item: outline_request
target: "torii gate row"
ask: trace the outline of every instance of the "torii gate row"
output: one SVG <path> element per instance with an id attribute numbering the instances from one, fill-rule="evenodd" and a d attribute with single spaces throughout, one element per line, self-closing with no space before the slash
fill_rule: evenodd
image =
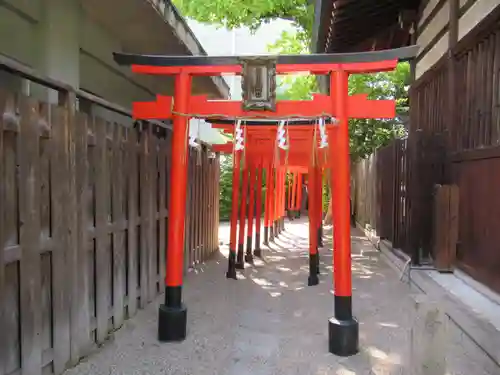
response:
<path id="1" fill-rule="evenodd" d="M 328 150 L 313 147 L 314 129 L 310 126 L 294 126 L 287 129 L 289 142 L 287 151 L 277 148 L 276 137 L 276 131 L 270 127 L 248 127 L 244 142 L 245 146 L 245 167 L 243 171 L 242 190 L 243 195 L 240 206 L 240 219 L 236 268 L 244 268 L 243 255 L 246 201 L 247 190 L 250 189 L 250 196 L 247 223 L 247 246 L 245 258 L 246 262 L 252 263 L 253 213 L 253 204 L 255 193 L 261 199 L 261 183 L 257 185 L 257 193 L 254 192 L 255 186 L 254 169 L 258 163 L 261 168 L 257 173 L 263 173 L 262 167 L 266 166 L 268 177 L 273 171 L 273 167 L 277 169 L 284 168 L 289 171 L 292 165 L 308 172 L 310 182 L 309 191 L 309 217 L 310 221 L 309 252 L 309 270 L 308 285 L 318 285 L 319 257 L 318 247 L 323 247 L 322 234 L 322 183 L 321 179 L 322 169 L 327 163 Z M 285 194 L 284 180 L 277 180 L 276 192 L 269 180 L 267 184 L 264 224 L 264 244 L 268 245 L 268 241 L 279 235 L 284 228 L 285 211 L 292 220 L 292 211 L 298 211 L 302 197 L 297 197 L 297 191 L 302 196 L 302 178 L 294 174 L 293 181 L 288 188 L 288 205 L 284 204 Z M 256 215 L 255 251 L 253 255 L 260 256 L 260 220 L 261 214 L 259 210 Z M 222 145 L 214 145 L 213 150 L 231 154 L 233 147 L 232 141 Z M 231 237 L 234 243 L 236 239 L 236 214 L 231 220 Z M 239 189 L 239 173 L 233 173 L 232 189 Z M 232 126 L 227 124 L 213 124 L 214 128 L 220 128 L 229 133 Z M 271 202 L 278 199 L 279 210 L 273 213 Z M 316 131 L 316 147 L 321 135 Z M 250 183 L 247 177 L 248 169 L 250 170 Z M 336 125 L 328 125 L 329 129 Z"/>
<path id="2" fill-rule="evenodd" d="M 172 183 L 169 200 L 168 243 L 166 258 L 166 280 L 165 303 L 159 307 L 158 334 L 160 341 L 177 341 L 186 339 L 187 310 L 182 301 L 185 209 L 187 175 L 188 119 L 192 117 L 236 120 L 241 119 L 264 118 L 276 119 L 334 117 L 339 121 L 328 157 L 334 161 L 333 178 L 334 226 L 334 316 L 328 320 L 329 352 L 347 357 L 358 352 L 359 324 L 352 314 L 351 259 L 349 192 L 349 146 L 348 117 L 369 117 L 371 113 L 365 110 L 371 106 L 375 109 L 381 103 L 368 101 L 366 97 L 348 96 L 348 74 L 369 73 L 394 70 L 399 61 L 414 58 L 418 51 L 418 45 L 399 49 L 358 53 L 336 54 L 261 56 L 258 60 L 272 61 L 271 65 L 258 65 L 259 69 L 248 69 L 254 60 L 239 56 L 175 56 L 114 53 L 114 59 L 120 65 L 131 66 L 135 73 L 158 75 L 170 75 L 175 77 L 174 97 L 157 96 L 156 101 L 149 103 L 133 103 L 134 117 L 140 119 L 173 119 L 171 178 Z M 246 111 L 241 101 L 210 101 L 205 97 L 191 96 L 192 76 L 207 76 L 228 73 L 234 74 L 264 72 L 270 72 L 268 89 L 274 87 L 272 73 L 274 69 L 279 74 L 306 72 L 313 74 L 330 74 L 330 95 L 315 95 L 311 101 L 277 101 L 275 109 Z M 229 276 L 235 275 L 236 254 L 235 248 L 230 248 L 228 271 Z M 284 172 L 276 173 L 276 179 L 283 181 Z M 241 156 L 241 151 L 236 151 L 234 161 Z M 261 94 L 252 91 L 252 98 Z M 233 188 L 233 197 L 239 191 Z M 382 105 L 390 106 L 385 100 Z M 273 98 L 271 92 L 267 97 Z"/>
<path id="3" fill-rule="evenodd" d="M 305 165 L 304 160 L 312 160 L 311 150 L 303 150 L 301 154 L 293 153 L 294 158 L 284 155 L 285 151 L 281 150 L 271 149 L 270 145 L 262 150 L 266 152 L 257 152 L 256 144 L 247 142 L 245 153 L 245 166 L 242 172 L 242 197 L 238 208 L 240 212 L 236 268 L 244 269 L 244 262 L 253 263 L 253 255 L 261 257 L 260 235 L 262 196 L 262 175 L 265 167 L 267 173 L 264 224 L 264 244 L 268 245 L 285 229 L 284 224 L 285 212 L 292 218 L 292 213 L 300 210 L 300 204 L 302 200 L 302 174 L 308 173 L 310 182 L 309 191 L 309 218 L 310 222 L 309 249 L 309 270 L 308 285 L 318 285 L 319 257 L 318 247 L 323 247 L 322 236 L 322 198 L 321 165 L 318 163 L 307 168 L 299 165 Z M 233 199 L 233 214 L 231 218 L 231 244 L 236 248 L 237 217 L 238 203 Z M 238 190 L 240 184 L 239 157 L 234 165 L 232 186 L 234 190 Z M 286 180 L 283 174 L 294 171 L 293 182 L 289 183 L 287 198 L 285 188 Z M 255 248 L 252 256 L 252 249 L 254 210 L 255 195 L 257 207 L 255 218 Z M 213 145 L 215 151 L 231 153 L 231 148 L 226 145 Z M 245 256 L 243 257 L 245 218 L 247 216 L 247 239 Z M 285 165 L 277 163 L 275 157 L 277 151 L 281 154 L 280 159 L 287 160 Z M 306 144 L 312 149 L 312 135 Z M 250 195 L 247 208 L 247 191 Z M 258 179 L 257 185 L 255 179 L 255 173 Z M 326 158 L 327 152 L 322 153 Z M 228 273 L 228 278 L 233 276 Z M 275 171 L 277 178 L 273 176 Z"/>

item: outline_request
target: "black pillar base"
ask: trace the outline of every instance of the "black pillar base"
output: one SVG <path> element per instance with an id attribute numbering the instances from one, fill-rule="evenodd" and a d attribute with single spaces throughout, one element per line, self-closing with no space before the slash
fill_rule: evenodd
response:
<path id="1" fill-rule="evenodd" d="M 260 257 L 261 255 L 261 251 L 260 246 L 261 242 L 260 237 L 260 233 L 256 233 L 255 238 L 255 247 L 253 253 L 254 256 Z"/>
<path id="2" fill-rule="evenodd" d="M 308 277 L 308 286 L 314 286 L 319 284 L 319 278 L 317 273 L 315 274 L 310 274 Z"/>
<path id="3" fill-rule="evenodd" d="M 316 258 L 317 265 L 316 268 L 316 273 L 319 274 L 320 274 L 320 257 L 319 252 L 315 255 L 317 255 Z"/>
<path id="4" fill-rule="evenodd" d="M 318 285 L 319 284 L 318 269 L 318 255 L 317 253 L 315 254 L 309 254 L 309 269 L 308 286 Z"/>
<path id="5" fill-rule="evenodd" d="M 240 269 L 240 270 L 244 269 L 244 245 L 242 244 L 238 244 L 238 249 L 236 263 L 235 265 L 236 269 Z"/>
<path id="6" fill-rule="evenodd" d="M 182 305 L 176 308 L 167 306 L 162 304 L 159 308 L 158 333 L 158 337 L 159 341 L 164 342 L 183 341 L 186 337 L 187 315 L 187 310 L 186 306 Z"/>
<path id="7" fill-rule="evenodd" d="M 281 226 L 283 231 L 285 231 L 285 218 L 284 216 L 281 220 Z"/>
<path id="8" fill-rule="evenodd" d="M 317 231 L 317 237 L 318 245 L 319 247 L 323 247 L 324 246 L 323 241 L 322 234 L 322 230 L 320 226 Z"/>
<path id="9" fill-rule="evenodd" d="M 274 230 L 274 226 L 272 222 L 271 225 L 269 228 L 269 240 L 270 242 L 274 242 L 275 234 Z"/>
<path id="10" fill-rule="evenodd" d="M 329 319 L 328 326 L 329 348 L 329 352 L 336 355 L 345 357 L 357 354 L 359 350 L 359 326 L 358 322 L 354 317 L 347 320 L 339 320 L 333 317 Z"/>
<path id="11" fill-rule="evenodd" d="M 267 246 L 269 245 L 269 229 L 268 227 L 264 227 L 264 239 L 263 244 Z"/>
<path id="12" fill-rule="evenodd" d="M 182 304 L 182 286 L 167 286 L 165 292 L 165 303 L 159 306 L 158 331 L 158 337 L 159 341 L 164 342 L 182 341 L 186 338 L 187 316 L 187 310 L 186 306 Z"/>
<path id="13" fill-rule="evenodd" d="M 251 236 L 247 236 L 247 244 L 245 258 L 245 262 L 252 264 L 253 263 L 252 246 L 252 238 Z"/>
<path id="14" fill-rule="evenodd" d="M 234 249 L 232 252 L 231 250 L 229 254 L 228 265 L 228 270 L 226 274 L 226 278 L 231 279 L 237 280 L 236 270 L 235 263 L 236 253 L 235 255 Z"/>

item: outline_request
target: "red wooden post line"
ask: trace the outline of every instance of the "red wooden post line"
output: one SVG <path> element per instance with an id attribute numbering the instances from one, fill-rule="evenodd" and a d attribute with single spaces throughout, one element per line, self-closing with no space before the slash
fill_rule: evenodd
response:
<path id="1" fill-rule="evenodd" d="M 301 213 L 302 203 L 302 197 L 303 183 L 302 178 L 303 180 L 303 175 L 301 172 L 298 176 L 297 187 L 297 193 L 296 210 L 298 211 L 298 215 L 299 217 Z"/>
<path id="2" fill-rule="evenodd" d="M 323 246 L 322 239 L 322 230 L 321 232 L 323 213 L 323 188 L 322 169 L 319 165 L 316 169 L 317 181 L 317 187 L 318 191 L 317 198 L 317 240 L 318 248 Z"/>
<path id="3" fill-rule="evenodd" d="M 191 96 L 187 107 L 184 112 L 174 111 L 182 115 L 188 115 L 199 117 L 266 118 L 283 118 L 304 117 L 337 116 L 336 112 L 329 95 L 314 94 L 312 100 L 294 101 L 278 101 L 276 105 L 276 111 L 272 112 L 246 111 L 242 110 L 242 101 L 218 100 L 209 100 L 207 96 Z M 369 100 L 367 94 L 359 94 L 348 97 L 348 118 L 393 118 L 395 114 L 395 102 L 391 100 Z M 133 107 L 133 116 L 137 119 L 168 119 L 174 117 L 171 109 L 172 97 L 158 95 L 155 102 L 134 102 Z"/>
<path id="4" fill-rule="evenodd" d="M 244 269 L 244 248 L 245 228 L 245 224 L 247 205 L 248 179 L 248 170 L 247 161 L 245 161 L 245 164 L 242 170 L 242 186 L 241 190 L 240 213 L 239 231 L 238 238 L 238 246 L 236 262 L 236 269 Z"/>
<path id="5" fill-rule="evenodd" d="M 250 171 L 249 182 L 249 192 L 248 219 L 247 240 L 246 247 L 245 262 L 249 263 L 253 263 L 252 243 L 253 235 L 253 225 L 255 205 L 255 191 L 256 185 L 255 180 L 256 168 L 254 164 L 249 166 Z"/>
<path id="6" fill-rule="evenodd" d="M 317 170 L 326 166 L 333 167 L 335 173 L 333 195 L 335 224 L 334 229 L 335 249 L 334 253 L 335 303 L 335 317 L 329 320 L 329 351 L 339 355 L 351 355 L 358 351 L 358 324 L 352 315 L 352 304 L 349 189 L 349 147 L 348 118 L 393 118 L 395 114 L 395 103 L 391 100 L 369 100 L 367 95 L 348 96 L 348 74 L 386 71 L 393 70 L 397 64 L 397 60 L 362 62 L 343 64 L 339 63 L 277 64 L 277 74 L 284 74 L 301 71 L 308 71 L 314 74 L 331 74 L 331 95 L 316 94 L 311 101 L 278 101 L 275 112 L 244 111 L 240 101 L 211 101 L 205 96 L 190 96 L 192 75 L 215 75 L 223 73 L 241 74 L 241 65 L 209 66 L 163 66 L 131 65 L 135 73 L 149 74 L 176 75 L 174 99 L 159 94 L 154 102 L 138 102 L 133 104 L 133 116 L 137 119 L 173 119 L 173 129 L 172 152 L 175 156 L 171 170 L 171 181 L 175 181 L 170 194 L 166 283 L 165 304 L 161 305 L 158 328 L 160 341 L 182 341 L 186 335 L 186 309 L 182 303 L 182 287 L 187 156 L 187 146 L 186 137 L 189 117 L 236 118 L 283 118 L 332 116 L 338 118 L 338 126 L 335 130 L 328 128 L 334 135 L 330 141 L 333 146 L 328 151 L 330 162 L 323 161 L 327 151 L 321 151 L 322 156 L 315 165 L 306 165 L 311 158 L 310 144 L 312 135 L 299 129 L 290 131 L 291 146 L 288 156 L 288 166 L 308 167 L 310 235 L 310 271 L 317 271 L 317 230 L 321 212 L 321 173 Z M 266 137 L 274 140 L 276 128 L 274 124 L 272 133 L 249 129 L 250 142 L 246 148 L 250 159 L 259 154 L 263 161 L 269 163 L 267 183 L 265 229 L 271 228 L 271 237 L 277 234 L 278 222 L 282 226 L 285 209 L 285 172 L 281 156 L 279 163 L 274 163 L 273 142 L 265 141 Z M 236 266 L 243 267 L 243 239 L 248 179 L 248 171 L 243 171 L 243 180 L 240 219 L 240 245 L 236 255 L 236 227 L 238 215 L 239 167 L 241 155 L 236 151 L 234 160 L 230 244 L 227 277 L 236 279 Z M 213 147 L 215 151 L 232 153 L 232 144 Z M 296 204 L 300 204 L 301 192 L 301 178 L 299 173 L 297 187 L 298 191 Z M 310 272 L 309 284 L 317 283 L 317 272 Z M 249 212 L 249 233 L 251 237 L 251 216 Z M 250 181 L 254 189 L 254 176 Z"/>
<path id="7" fill-rule="evenodd" d="M 261 235 L 261 227 L 262 205 L 262 188 L 264 168 L 262 162 L 257 168 L 257 181 L 256 204 L 256 217 L 255 226 L 256 224 L 255 233 L 255 238 L 254 255 L 258 257 L 262 256 L 260 244 L 261 242 L 260 233 Z"/>
<path id="8" fill-rule="evenodd" d="M 232 186 L 232 202 L 231 211 L 230 234 L 229 256 L 228 265 L 227 278 L 236 279 L 236 251 L 237 247 L 236 243 L 237 239 L 237 230 L 238 208 L 239 185 L 240 175 L 240 167 L 241 151 L 234 152 L 233 161 Z"/>

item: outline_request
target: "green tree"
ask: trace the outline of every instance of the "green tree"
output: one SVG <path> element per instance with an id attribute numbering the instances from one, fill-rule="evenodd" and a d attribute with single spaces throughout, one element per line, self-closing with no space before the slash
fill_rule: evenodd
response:
<path id="1" fill-rule="evenodd" d="M 233 160 L 232 155 L 221 155 L 220 164 L 220 175 L 219 179 L 220 183 L 220 202 L 219 200 L 220 207 L 219 211 L 221 220 L 228 220 L 230 217 L 231 209 L 232 187 L 232 174 Z"/>
<path id="2" fill-rule="evenodd" d="M 370 99 L 396 99 L 398 117 L 390 120 L 370 119 L 350 119 L 349 124 L 351 157 L 353 161 L 367 156 L 377 149 L 387 144 L 396 137 L 405 136 L 405 131 L 401 120 L 408 112 L 408 80 L 410 71 L 408 63 L 402 63 L 397 66 L 396 71 L 371 74 L 361 74 L 351 75 L 349 79 L 349 91 L 351 95 L 366 93 Z M 307 75 L 289 75 L 280 77 L 278 99 L 295 100 L 304 100 L 311 99 L 312 94 L 318 91 L 317 82 L 315 76 Z M 307 53 L 308 41 L 302 38 L 300 31 L 296 33 L 283 32 L 278 40 L 267 48 L 270 52 L 281 54 L 291 53 L 296 54 Z"/>
<path id="3" fill-rule="evenodd" d="M 294 32 L 283 32 L 276 42 L 268 47 L 269 52 L 277 54 L 309 54 L 314 9 L 311 0 L 172 0 L 184 15 L 203 23 L 213 24 L 230 29 L 246 26 L 254 31 L 264 23 L 277 19 L 290 20 L 296 28 Z M 349 89 L 351 94 L 367 93 L 371 99 L 396 99 L 398 118 L 390 120 L 366 119 L 350 119 L 349 124 L 351 161 L 368 156 L 378 148 L 384 146 L 396 137 L 404 136 L 405 131 L 401 124 L 401 117 L 408 113 L 408 101 L 407 97 L 409 70 L 409 64 L 399 64 L 396 71 L 387 73 L 352 75 L 349 80 Z M 291 75 L 280 77 L 277 96 L 279 100 L 309 100 L 313 93 L 318 91 L 317 81 L 315 77 L 310 75 Z M 232 183 L 231 179 L 232 157 L 225 157 L 221 162 L 221 219 L 229 216 L 231 199 Z M 329 192 L 326 188 L 324 202 L 328 201 Z"/>
<path id="4" fill-rule="evenodd" d="M 256 30 L 264 23 L 268 23 L 273 20 L 278 19 L 282 19 L 291 21 L 302 32 L 309 34 L 312 29 L 312 25 L 314 9 L 312 2 L 308 0 L 212 0 L 208 1 L 204 0 L 174 0 L 173 2 L 183 15 L 194 19 L 200 22 L 212 24 L 232 29 L 244 26 L 248 27 L 252 30 Z"/>

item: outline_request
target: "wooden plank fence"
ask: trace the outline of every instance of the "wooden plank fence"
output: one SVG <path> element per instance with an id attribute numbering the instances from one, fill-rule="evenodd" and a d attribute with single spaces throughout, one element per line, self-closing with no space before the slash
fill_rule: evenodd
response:
<path id="1" fill-rule="evenodd" d="M 379 236 L 392 242 L 394 246 L 406 249 L 405 245 L 409 236 L 408 231 L 409 219 L 408 221 L 409 201 L 407 195 L 406 146 L 406 140 L 395 140 L 389 145 L 378 150 L 367 158 L 357 162 L 352 167 L 352 188 L 353 210 L 357 222 L 362 226 L 376 231 Z"/>
<path id="2" fill-rule="evenodd" d="M 75 110 L 78 95 L 92 101 L 92 96 L 21 71 L 21 76 L 60 90 L 60 105 L 50 105 L 26 96 L 0 90 L 0 375 L 17 375 L 60 374 L 104 341 L 129 318 L 164 291 L 165 251 L 168 245 L 167 236 L 171 130 L 159 123 L 141 122 L 131 126 Z M 190 189 L 188 204 L 188 218 L 186 224 L 186 268 L 209 258 L 218 248 L 219 158 L 203 145 L 200 150 L 190 149 L 188 178 Z M 96 99 L 93 104 L 114 108 L 112 104 Z"/>
<path id="3" fill-rule="evenodd" d="M 359 223 L 374 227 L 382 237 L 387 237 L 393 244 L 415 258 L 430 256 L 436 259 L 436 226 L 434 215 L 436 185 L 458 185 L 458 234 L 450 233 L 454 238 L 458 236 L 456 248 L 456 265 L 494 290 L 500 293 L 500 254 L 498 247 L 500 233 L 497 229 L 500 222 L 500 200 L 497 193 L 500 185 L 500 76 L 500 8 L 497 8 L 413 84 L 410 90 L 410 119 L 407 140 L 395 142 L 353 166 L 355 210 Z M 450 91 L 450 82 L 456 88 Z"/>

